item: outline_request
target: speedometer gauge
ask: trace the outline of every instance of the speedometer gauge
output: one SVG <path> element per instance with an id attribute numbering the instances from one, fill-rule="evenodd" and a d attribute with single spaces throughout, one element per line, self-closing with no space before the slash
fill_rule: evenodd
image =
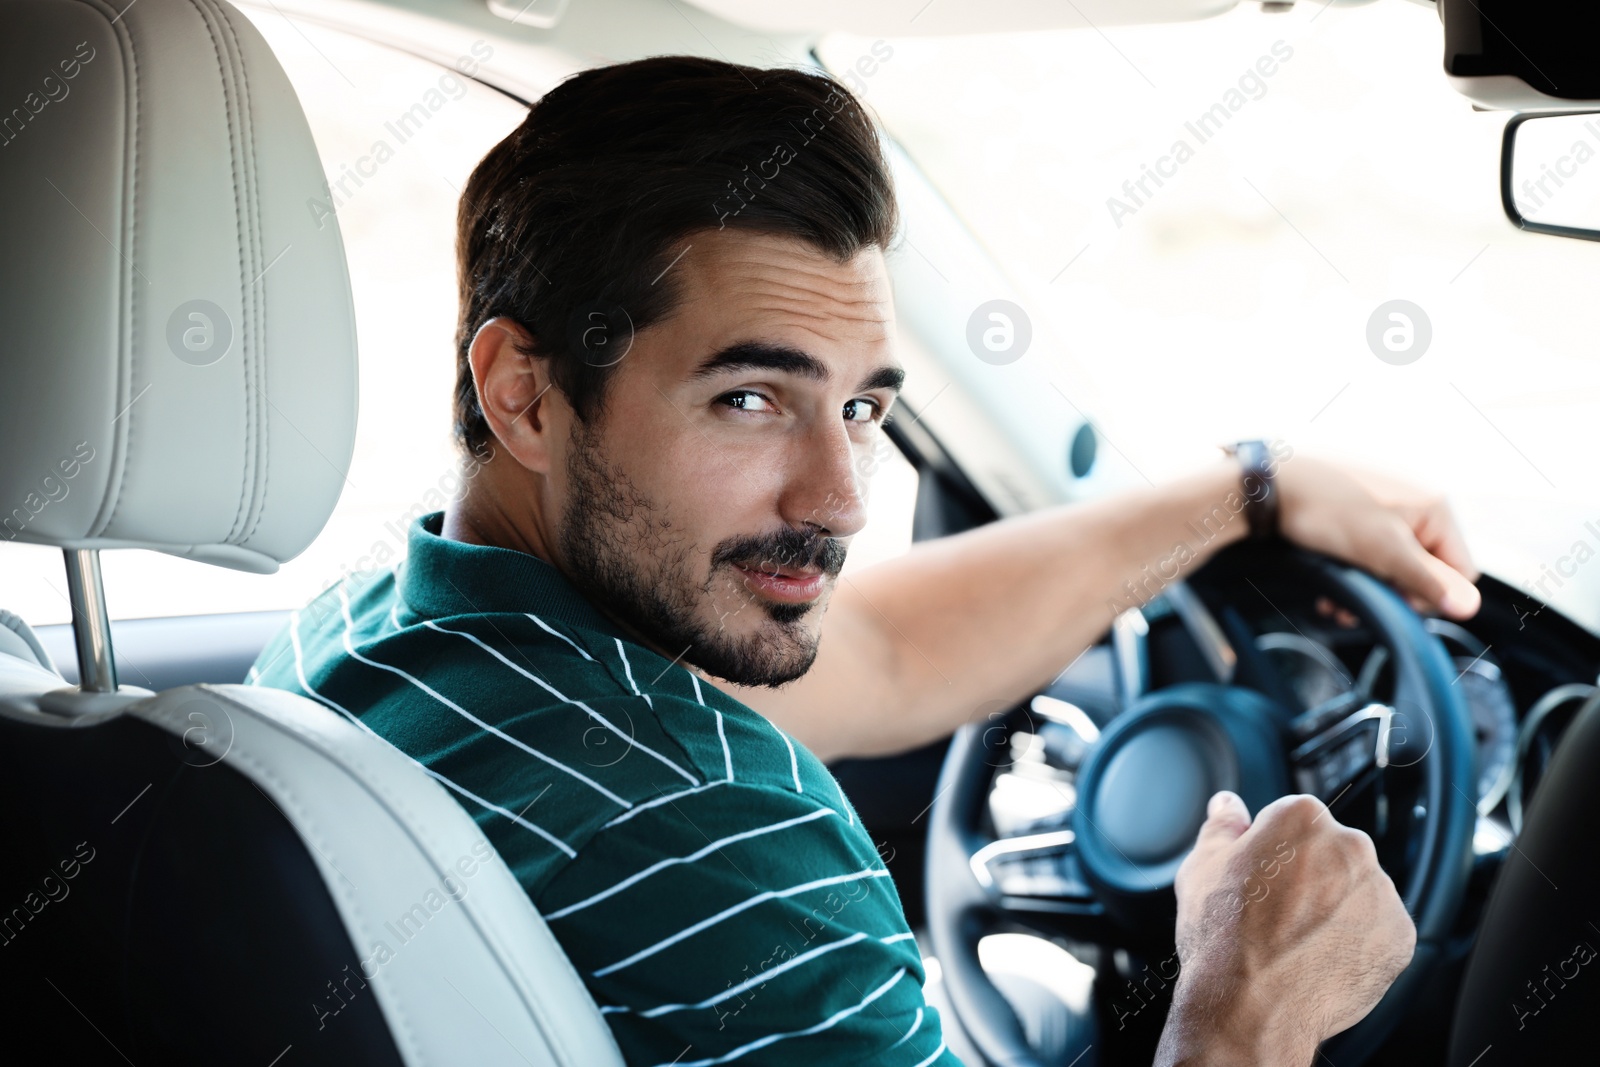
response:
<path id="1" fill-rule="evenodd" d="M 1476 793 L 1479 813 L 1485 815 L 1493 811 L 1506 795 L 1514 775 L 1518 726 L 1516 705 L 1501 670 L 1481 640 L 1458 624 L 1443 619 L 1431 618 L 1424 621 L 1426 628 L 1444 641 L 1452 654 L 1458 674 L 1457 681 L 1470 714 L 1476 739 L 1478 776 Z"/>
<path id="2" fill-rule="evenodd" d="M 1424 619 L 1425 628 L 1444 642 L 1454 661 L 1459 686 L 1474 728 L 1478 774 L 1475 793 L 1479 815 L 1488 815 L 1505 797 L 1515 774 L 1517 753 L 1518 717 L 1515 703 L 1500 667 L 1481 640 L 1458 624 L 1438 618 Z M 1359 673 L 1358 686 L 1370 696 L 1389 661 L 1388 650 L 1380 646 L 1374 649 Z"/>
<path id="3" fill-rule="evenodd" d="M 1511 783 L 1517 741 L 1517 721 L 1514 701 L 1497 665 L 1480 656 L 1474 660 L 1456 656 L 1456 667 L 1460 673 L 1458 682 L 1470 712 L 1477 743 L 1478 769 L 1477 785 L 1478 811 L 1484 814 L 1493 810 L 1504 797 Z"/>

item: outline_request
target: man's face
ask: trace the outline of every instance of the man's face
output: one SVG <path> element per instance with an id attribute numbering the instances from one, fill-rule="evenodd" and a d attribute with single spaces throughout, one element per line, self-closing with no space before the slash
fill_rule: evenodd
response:
<path id="1" fill-rule="evenodd" d="M 684 298 L 674 316 L 639 333 L 607 384 L 604 408 L 589 424 L 576 423 L 566 445 L 558 548 L 569 577 L 614 618 L 664 653 L 740 685 L 779 685 L 803 675 L 816 656 L 821 619 L 852 536 L 865 522 L 865 473 L 903 375 L 893 356 L 890 287 L 882 255 L 875 247 L 841 265 L 796 239 L 723 230 L 700 232 L 684 240 L 689 249 L 671 267 Z"/>

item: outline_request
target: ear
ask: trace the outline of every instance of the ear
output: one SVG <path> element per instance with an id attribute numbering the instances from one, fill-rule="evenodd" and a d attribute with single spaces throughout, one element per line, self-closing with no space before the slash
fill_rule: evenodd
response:
<path id="1" fill-rule="evenodd" d="M 547 358 L 527 355 L 536 348 L 530 335 L 518 322 L 499 316 L 481 325 L 469 347 L 469 361 L 477 395 L 488 426 L 504 449 L 529 471 L 548 474 L 551 466 L 552 436 L 568 429 L 564 398 L 553 386 Z"/>

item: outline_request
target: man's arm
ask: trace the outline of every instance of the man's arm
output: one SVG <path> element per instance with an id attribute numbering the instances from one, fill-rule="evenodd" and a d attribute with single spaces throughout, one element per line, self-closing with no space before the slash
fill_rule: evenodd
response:
<path id="1" fill-rule="evenodd" d="M 779 690 L 722 685 L 826 759 L 896 753 L 942 737 L 997 703 L 1018 701 L 1041 686 L 1103 634 L 1118 609 L 1136 606 L 1247 532 L 1239 467 L 1223 460 L 1203 471 L 1166 485 L 1042 511 L 928 543 L 841 581 L 826 615 L 818 661 L 802 679 Z M 1443 500 L 1312 457 L 1294 456 L 1277 464 L 1282 534 L 1298 543 L 1361 565 L 1391 581 L 1420 605 L 1465 618 L 1478 608 L 1471 563 Z"/>

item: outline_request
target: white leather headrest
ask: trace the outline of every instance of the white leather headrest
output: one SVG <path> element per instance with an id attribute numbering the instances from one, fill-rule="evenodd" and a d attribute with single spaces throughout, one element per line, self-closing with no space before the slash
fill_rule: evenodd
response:
<path id="1" fill-rule="evenodd" d="M 270 50 L 245 16 L 219 0 L 0 0 L 0 538 L 76 548 L 146 547 L 245 570 L 269 572 L 304 549 L 324 526 L 346 477 L 356 425 L 356 348 L 348 278 L 337 224 L 307 206 L 324 200 L 323 171 L 297 97 Z"/>

